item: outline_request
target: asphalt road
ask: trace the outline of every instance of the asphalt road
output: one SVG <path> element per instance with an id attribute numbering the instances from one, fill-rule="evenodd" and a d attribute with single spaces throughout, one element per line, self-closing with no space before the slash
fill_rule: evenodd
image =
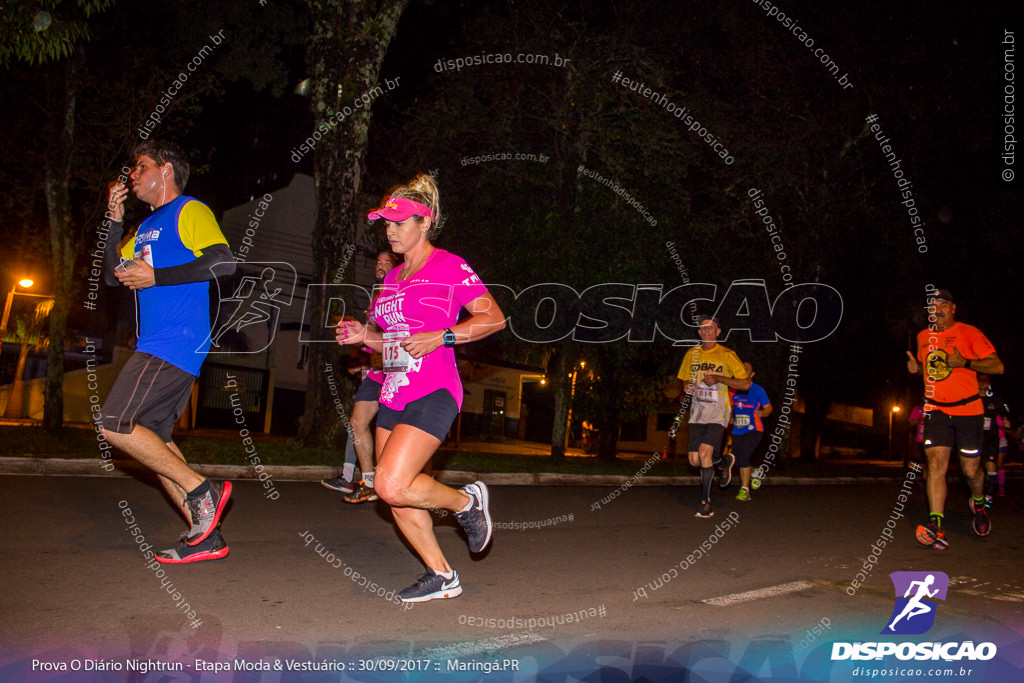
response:
<path id="1" fill-rule="evenodd" d="M 894 513 L 900 485 L 765 486 L 753 502 L 741 503 L 716 492 L 716 516 L 708 521 L 693 517 L 694 487 L 633 487 L 608 500 L 612 487 L 492 487 L 492 514 L 500 526 L 489 551 L 473 559 L 453 518 L 438 519 L 438 536 L 449 560 L 462 576 L 463 596 L 402 608 L 386 595 L 411 584 L 423 569 L 400 539 L 384 505 L 346 505 L 338 495 L 313 483 L 278 483 L 276 501 L 266 498 L 258 482 L 238 482 L 222 529 L 232 551 L 225 560 L 148 569 L 122 512 L 129 509 L 146 541 L 156 549 L 173 546 L 184 525 L 152 483 L 128 478 L 1 476 L 0 495 L 4 506 L 0 633 L 0 679 L 46 680 L 29 665 L 32 659 L 58 666 L 75 658 L 121 662 L 131 658 L 189 662 L 184 676 L 195 675 L 195 660 L 233 663 L 233 659 L 346 662 L 348 674 L 328 673 L 326 680 L 394 680 L 392 676 L 351 672 L 365 658 L 415 657 L 441 672 L 450 660 L 509 658 L 524 674 L 451 673 L 437 680 L 530 680 L 538 670 L 556 672 L 544 680 L 573 680 L 566 671 L 616 667 L 623 675 L 602 680 L 637 680 L 638 672 L 681 663 L 728 678 L 740 665 L 753 674 L 825 665 L 832 641 L 879 640 L 895 604 L 890 571 L 941 571 L 950 577 L 950 589 L 927 640 L 996 641 L 1014 673 L 1021 669 L 1021 635 L 1024 630 L 1023 505 L 1018 498 L 999 499 L 990 536 L 982 540 L 970 532 L 966 498 L 959 487 L 951 487 L 947 524 L 951 549 L 940 553 L 917 544 L 912 531 L 925 512 L 924 492 L 916 488 L 901 519 Z M 850 585 L 891 519 L 895 530 L 859 589 Z M 288 675 L 233 670 L 211 676 L 217 680 L 280 680 Z"/>

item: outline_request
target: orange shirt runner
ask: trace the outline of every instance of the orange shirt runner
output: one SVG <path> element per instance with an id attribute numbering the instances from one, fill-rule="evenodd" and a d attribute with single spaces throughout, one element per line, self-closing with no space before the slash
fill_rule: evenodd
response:
<path id="1" fill-rule="evenodd" d="M 947 358 L 954 353 L 954 347 L 965 359 L 979 360 L 996 353 L 995 348 L 979 329 L 961 322 L 957 322 L 945 331 L 926 329 L 919 332 L 917 339 L 918 346 L 917 357 L 922 366 L 925 384 L 926 410 L 938 410 L 949 415 L 982 415 L 983 405 L 978 393 L 977 375 L 975 371 L 967 368 L 950 368 Z"/>

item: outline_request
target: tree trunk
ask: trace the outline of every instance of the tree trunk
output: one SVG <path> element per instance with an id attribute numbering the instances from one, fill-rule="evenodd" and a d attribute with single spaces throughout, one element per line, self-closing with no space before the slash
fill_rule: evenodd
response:
<path id="1" fill-rule="evenodd" d="M 48 136 L 49 146 L 46 161 L 44 188 L 49 220 L 49 232 L 52 260 L 54 305 L 50 315 L 43 426 L 48 429 L 59 429 L 63 423 L 64 350 L 67 332 L 67 320 L 72 298 L 76 290 L 74 278 L 74 264 L 78 251 L 72 223 L 69 188 L 70 184 L 77 98 L 77 71 L 84 55 L 79 47 L 65 62 L 54 66 L 48 72 L 46 81 L 49 110 Z"/>
<path id="2" fill-rule="evenodd" d="M 596 386 L 600 400 L 597 424 L 599 432 L 597 458 L 605 460 L 615 460 L 617 451 L 617 443 L 622 421 L 623 392 L 622 379 L 616 364 L 622 360 L 617 356 L 624 352 L 616 350 L 612 345 L 599 345 L 596 355 L 600 380 Z"/>
<path id="3" fill-rule="evenodd" d="M 382 62 L 408 0 L 381 0 L 377 2 L 353 2 L 342 0 L 314 1 L 308 3 L 313 21 L 313 34 L 309 60 L 313 71 L 312 105 L 314 117 L 314 130 L 322 134 L 314 153 L 315 199 L 316 215 L 312 243 L 314 262 L 313 283 L 326 283 L 345 256 L 345 246 L 355 242 L 357 210 L 365 208 L 359 205 L 372 105 L 353 107 L 353 102 L 377 87 Z M 325 428 L 339 420 L 325 375 L 329 363 L 338 371 L 341 354 L 331 335 L 325 335 L 326 302 L 323 293 L 314 288 L 311 299 L 310 338 L 327 340 L 311 344 L 305 411 L 299 432 L 307 446 L 334 447 L 338 445 L 335 436 L 346 433 L 344 429 Z M 339 122 L 336 113 L 345 112 L 347 106 L 352 111 Z M 346 270 L 346 281 L 352 282 L 354 267 Z M 351 391 L 341 391 L 351 406 Z M 340 378 L 348 373 L 336 372 Z"/>
<path id="4" fill-rule="evenodd" d="M 573 71 L 569 70 L 569 77 L 560 98 L 561 124 L 554 137 L 553 163 L 557 170 L 557 209 L 551 227 L 560 230 L 563 238 L 560 250 L 555 255 L 562 264 L 561 272 L 586 272 L 586 261 L 590 256 L 585 247 L 585 230 L 580 227 L 581 208 L 578 204 L 581 177 L 577 169 L 586 160 L 586 145 L 580 135 L 580 115 L 572 100 L 577 85 L 573 80 Z M 548 377 L 554 393 L 554 412 L 551 441 L 553 458 L 564 458 L 566 449 L 568 424 L 572 400 L 570 368 L 575 368 L 579 352 L 571 335 L 556 344 L 555 352 L 549 360 Z M 577 310 L 573 309 L 569 314 L 575 318 Z M 577 285 L 581 283 L 569 281 L 565 284 Z"/>
<path id="5" fill-rule="evenodd" d="M 607 427 L 603 426 L 598 430 L 597 449 L 597 458 L 604 460 L 615 461 L 617 454 L 617 438 L 619 430 L 619 423 L 617 419 L 609 422 Z"/>
<path id="6" fill-rule="evenodd" d="M 569 414 L 570 390 L 570 381 L 567 374 L 570 364 L 568 360 L 568 349 L 570 342 L 563 341 L 558 343 L 556 350 L 549 359 L 549 365 L 546 374 L 551 383 L 554 396 L 553 420 L 551 442 L 552 451 L 551 456 L 556 459 L 563 458 L 565 454 L 567 423 Z"/>

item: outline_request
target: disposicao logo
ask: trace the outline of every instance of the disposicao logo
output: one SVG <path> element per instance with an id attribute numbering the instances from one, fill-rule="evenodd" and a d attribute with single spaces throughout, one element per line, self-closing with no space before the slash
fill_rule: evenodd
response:
<path id="1" fill-rule="evenodd" d="M 948 575 L 943 572 L 924 572 L 903 571 L 890 573 L 890 577 L 895 590 L 895 605 L 888 624 L 880 633 L 909 635 L 926 633 L 933 626 L 937 609 L 937 600 L 945 600 L 949 583 Z"/>
<path id="2" fill-rule="evenodd" d="M 884 635 L 923 635 L 933 627 L 938 606 L 937 600 L 945 600 L 949 584 L 948 574 L 937 571 L 916 572 L 905 571 L 890 573 L 895 593 L 895 604 L 886 626 L 880 633 Z M 975 643 L 971 641 L 959 642 L 837 642 L 833 643 L 831 661 L 848 660 L 880 660 L 888 656 L 894 656 L 900 660 L 985 661 L 994 658 L 998 652 L 996 646 L 990 642 Z"/>

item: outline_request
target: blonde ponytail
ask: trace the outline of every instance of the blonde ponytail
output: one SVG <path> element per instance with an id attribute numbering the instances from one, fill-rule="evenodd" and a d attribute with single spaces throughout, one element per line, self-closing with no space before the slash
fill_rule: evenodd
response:
<path id="1" fill-rule="evenodd" d="M 388 196 L 405 198 L 422 203 L 431 208 L 434 214 L 431 226 L 427 233 L 427 238 L 433 240 L 438 236 L 443 225 L 445 218 L 441 211 L 440 194 L 436 181 L 431 175 L 424 173 L 419 173 L 405 184 L 394 187 L 389 191 Z"/>

